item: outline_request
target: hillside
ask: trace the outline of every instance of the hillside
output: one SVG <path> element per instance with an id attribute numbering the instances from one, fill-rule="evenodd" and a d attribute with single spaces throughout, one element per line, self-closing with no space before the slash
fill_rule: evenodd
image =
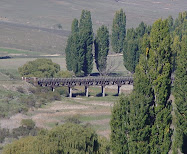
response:
<path id="1" fill-rule="evenodd" d="M 118 0 L 96 0 L 92 1 L 86 0 L 75 0 L 77 1 L 69 0 L 19 0 L 15 1 L 9 0 L 2 0 L 0 3 L 0 47 L 4 47 L 11 48 L 20 49 L 28 51 L 36 51 L 40 53 L 48 53 L 50 54 L 59 53 L 63 54 L 67 38 L 71 27 L 71 23 L 74 18 L 80 18 L 81 10 L 84 9 L 90 10 L 92 14 L 93 25 L 94 31 L 103 24 L 111 27 L 113 18 L 115 11 L 121 8 L 126 12 L 127 18 L 127 27 L 135 27 L 142 21 L 148 24 L 152 24 L 156 19 L 161 18 L 165 18 L 171 15 L 175 18 L 179 12 L 185 11 L 185 6 L 186 0 L 167 0 L 163 1 L 151 0 Z M 0 53 L 3 51 L 1 49 Z"/>

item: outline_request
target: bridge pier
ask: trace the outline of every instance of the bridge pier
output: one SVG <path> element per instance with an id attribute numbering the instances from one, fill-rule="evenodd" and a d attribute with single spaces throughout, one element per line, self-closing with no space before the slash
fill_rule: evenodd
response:
<path id="1" fill-rule="evenodd" d="M 121 95 L 121 87 L 122 86 L 118 85 L 118 96 Z"/>
<path id="2" fill-rule="evenodd" d="M 87 90 L 89 90 L 87 85 L 86 87 L 85 85 L 85 94 L 87 98 L 89 95 L 89 91 Z"/>
<path id="3" fill-rule="evenodd" d="M 102 86 L 102 96 L 105 97 L 105 86 Z"/>
<path id="4" fill-rule="evenodd" d="M 35 77 L 33 77 L 34 82 L 34 86 L 37 86 L 38 84 L 37 78 Z"/>
<path id="5" fill-rule="evenodd" d="M 55 89 L 54 86 L 53 88 L 52 86 L 51 89 L 54 93 Z"/>
<path id="6" fill-rule="evenodd" d="M 69 97 L 72 98 L 72 87 L 68 87 L 69 89 Z"/>

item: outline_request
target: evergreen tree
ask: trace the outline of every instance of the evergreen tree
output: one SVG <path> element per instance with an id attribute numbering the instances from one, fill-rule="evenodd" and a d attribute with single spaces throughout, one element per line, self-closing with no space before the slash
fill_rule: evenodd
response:
<path id="1" fill-rule="evenodd" d="M 121 9 L 115 13 L 115 16 L 113 20 L 112 30 L 111 43 L 112 47 L 114 52 L 119 53 L 121 53 L 123 49 L 123 46 L 124 40 L 126 36 L 126 16 L 122 9 Z"/>
<path id="2" fill-rule="evenodd" d="M 175 140 L 175 147 L 174 152 L 177 153 L 178 153 L 178 149 L 176 148 L 179 148 L 181 152 L 186 153 L 187 153 L 187 118 L 186 120 L 187 114 L 187 36 L 184 36 L 182 39 L 181 47 L 182 47 L 180 52 L 178 52 L 177 63 L 177 67 L 175 75 L 174 90 L 175 101 L 176 107 L 175 113 L 176 115 L 176 129 L 177 137 Z"/>
<path id="3" fill-rule="evenodd" d="M 80 35 L 79 34 L 80 40 L 81 47 L 80 45 L 80 47 L 85 56 L 84 57 L 84 63 L 83 67 L 84 75 L 88 75 L 91 74 L 93 67 L 93 56 L 92 52 L 93 44 L 93 31 L 92 26 L 91 15 L 90 11 L 84 10 L 83 10 L 81 15 L 79 27 L 79 31 Z"/>
<path id="4" fill-rule="evenodd" d="M 94 42 L 95 48 L 95 58 L 96 66 L 101 75 L 106 75 L 105 72 L 106 72 L 107 62 L 107 57 L 109 49 L 109 32 L 107 27 L 103 25 L 103 26 L 100 27 L 97 31 L 97 35 Z"/>

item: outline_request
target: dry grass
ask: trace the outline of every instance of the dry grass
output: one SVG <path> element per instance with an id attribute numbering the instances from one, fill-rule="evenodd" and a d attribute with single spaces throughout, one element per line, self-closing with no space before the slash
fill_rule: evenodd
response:
<path id="1" fill-rule="evenodd" d="M 178 13 L 182 11 L 186 11 L 187 0 L 168 0 L 155 2 L 155 0 L 121 0 L 117 2 L 114 0 L 96 0 L 92 1 L 86 0 L 78 0 L 74 1 L 64 0 L 35 0 L 29 1 L 21 0 L 17 1 L 7 0 L 5 1 L 0 1 L 0 35 L 1 33 L 0 42 L 0 47 L 5 47 L 25 50 L 28 51 L 35 51 L 39 53 L 46 53 L 50 54 L 57 53 L 64 53 L 64 49 L 66 44 L 67 36 L 67 31 L 70 31 L 71 27 L 71 23 L 74 18 L 80 18 L 81 12 L 82 9 L 86 9 L 91 11 L 94 31 L 103 24 L 107 25 L 111 30 L 112 21 L 116 10 L 123 8 L 127 16 L 127 28 L 135 27 L 142 21 L 148 24 L 152 24 L 156 19 L 161 18 L 165 18 L 172 14 L 173 17 L 177 17 Z M 58 33 L 54 30 L 57 30 L 58 24 L 61 24 L 64 31 Z M 49 28 L 48 30 L 44 29 L 36 28 L 37 27 Z"/>

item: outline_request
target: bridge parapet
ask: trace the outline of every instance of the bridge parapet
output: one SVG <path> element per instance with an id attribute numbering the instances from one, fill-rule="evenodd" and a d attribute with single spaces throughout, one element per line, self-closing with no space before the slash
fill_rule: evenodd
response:
<path id="1" fill-rule="evenodd" d="M 37 79 L 38 85 L 43 86 L 69 86 L 67 87 L 76 86 L 98 86 L 115 85 L 119 85 L 119 86 L 127 84 L 133 84 L 133 77 L 91 77 L 89 78 L 39 78 Z"/>

